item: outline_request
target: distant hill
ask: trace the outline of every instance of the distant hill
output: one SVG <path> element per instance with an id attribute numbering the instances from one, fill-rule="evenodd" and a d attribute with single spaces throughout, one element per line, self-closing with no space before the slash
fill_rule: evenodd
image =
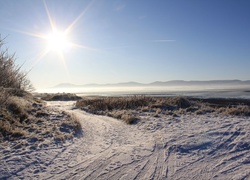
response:
<path id="1" fill-rule="evenodd" d="M 220 80 L 202 81 L 189 81 L 178 80 L 174 81 L 170 81 L 162 82 L 157 81 L 157 82 L 150 83 L 150 85 L 155 86 L 198 86 L 209 85 L 213 86 L 214 85 L 216 86 L 221 85 L 219 86 L 228 85 L 250 85 L 250 81 L 232 80 Z"/>
<path id="2" fill-rule="evenodd" d="M 126 82 L 110 84 L 93 84 L 77 85 L 69 83 L 65 83 L 59 84 L 52 88 L 67 88 L 94 87 L 141 87 L 160 86 L 240 86 L 245 85 L 243 86 L 249 85 L 250 87 L 250 80 L 245 81 L 237 80 L 221 80 L 201 81 L 190 81 L 178 80 L 174 80 L 172 81 L 164 81 L 166 82 L 161 81 L 157 81 L 150 83 L 145 84 L 136 82 Z"/>

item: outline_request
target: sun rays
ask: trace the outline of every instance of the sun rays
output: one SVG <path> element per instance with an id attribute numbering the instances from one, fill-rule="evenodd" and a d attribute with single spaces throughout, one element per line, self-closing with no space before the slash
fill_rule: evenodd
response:
<path id="1" fill-rule="evenodd" d="M 78 48 L 90 51 L 97 51 L 97 49 L 93 48 L 87 46 L 82 44 L 78 44 L 74 42 L 70 39 L 70 35 L 74 29 L 75 26 L 78 22 L 84 15 L 92 5 L 94 1 L 95 0 L 92 0 L 80 14 L 64 29 L 60 29 L 55 22 L 45 0 L 43 2 L 43 3 L 46 14 L 48 19 L 50 32 L 46 33 L 36 32 L 31 32 L 16 30 L 17 32 L 30 36 L 37 38 L 40 42 L 43 42 L 44 46 L 44 47 L 36 58 L 31 68 L 35 66 L 44 58 L 50 53 L 54 53 L 55 54 L 57 58 L 64 67 L 67 74 L 69 74 L 67 66 L 65 57 L 65 53 L 70 53 L 71 48 Z"/>

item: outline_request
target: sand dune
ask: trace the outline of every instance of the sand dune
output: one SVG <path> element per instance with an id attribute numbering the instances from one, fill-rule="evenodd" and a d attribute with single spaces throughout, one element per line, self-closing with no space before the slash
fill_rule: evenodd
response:
<path id="1" fill-rule="evenodd" d="M 149 116 L 145 113 L 140 113 L 141 121 L 135 125 L 128 125 L 115 119 L 108 117 L 94 115 L 72 108 L 74 102 L 48 102 L 48 106 L 73 113 L 80 119 L 83 129 L 83 136 L 75 139 L 71 142 L 49 146 L 45 146 L 39 149 L 16 149 L 9 144 L 3 144 L 0 148 L 0 163 L 1 170 L 0 175 L 0 179 L 10 178 L 39 179 L 250 179 L 250 117 L 245 117 L 224 116 L 215 114 L 194 116 L 188 115 L 184 115 L 177 117 L 170 117 L 166 116 L 154 117 Z"/>

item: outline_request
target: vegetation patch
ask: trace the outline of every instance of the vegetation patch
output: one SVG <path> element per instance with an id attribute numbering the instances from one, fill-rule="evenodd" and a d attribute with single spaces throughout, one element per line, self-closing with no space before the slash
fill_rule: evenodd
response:
<path id="1" fill-rule="evenodd" d="M 43 93 L 45 94 L 40 94 L 40 96 L 42 100 L 51 101 L 74 101 L 82 99 L 82 98 L 76 95 L 77 94 L 67 93 L 54 93 L 56 94 L 50 93 Z"/>
<path id="2" fill-rule="evenodd" d="M 76 107 L 81 109 L 90 113 L 101 115 L 106 115 L 118 119 L 122 120 L 128 124 L 132 124 L 137 122 L 143 114 L 151 116 L 156 118 L 160 117 L 164 115 L 168 115 L 173 117 L 177 117 L 184 114 L 200 115 L 205 114 L 215 113 L 224 115 L 243 116 L 250 116 L 250 107 L 249 109 L 250 102 L 249 100 L 221 99 L 205 99 L 191 98 L 179 96 L 173 97 L 159 97 L 137 96 L 128 96 L 126 97 L 86 97 L 83 99 L 76 102 Z"/>
<path id="3" fill-rule="evenodd" d="M 73 115 L 65 113 L 66 112 L 48 109 L 41 100 L 35 98 L 31 95 L 23 97 L 19 97 L 14 95 L 9 94 L 8 100 L 5 105 L 0 108 L 0 140 L 14 140 L 18 138 L 32 138 L 43 139 L 48 137 L 53 138 L 57 141 L 60 139 L 64 140 L 71 139 L 76 136 L 80 135 L 82 130 L 80 122 Z M 55 138 L 57 137 L 65 137 L 63 138 Z"/>
<path id="4" fill-rule="evenodd" d="M 184 97 L 177 97 L 159 98 L 144 96 L 128 96 L 126 97 L 87 97 L 83 99 L 76 102 L 76 107 L 91 113 L 101 115 L 105 115 L 116 118 L 122 120 L 128 124 L 133 124 L 139 121 L 139 117 L 138 112 L 144 112 L 153 113 L 152 116 L 159 117 L 160 113 L 164 113 L 167 110 L 175 111 L 179 109 L 185 109 L 191 107 L 193 102 Z"/>

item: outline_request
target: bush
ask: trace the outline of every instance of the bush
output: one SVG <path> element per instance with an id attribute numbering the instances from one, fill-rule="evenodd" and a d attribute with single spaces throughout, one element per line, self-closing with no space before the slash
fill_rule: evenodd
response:
<path id="1" fill-rule="evenodd" d="M 21 71 L 21 67 L 23 67 L 15 64 L 16 57 L 15 59 L 15 54 L 10 55 L 8 52 L 8 49 L 3 49 L 4 42 L 3 41 L 0 35 L 0 87 L 5 88 L 13 88 L 20 89 L 28 91 L 30 91 L 34 90 L 34 89 L 31 83 L 27 77 L 27 73 Z"/>
<path id="2" fill-rule="evenodd" d="M 60 93 L 52 94 L 54 93 L 49 94 L 45 93 L 46 94 L 41 94 L 41 98 L 42 100 L 51 101 L 74 101 L 82 99 L 82 98 L 76 95 L 77 94 L 65 93 Z"/>

